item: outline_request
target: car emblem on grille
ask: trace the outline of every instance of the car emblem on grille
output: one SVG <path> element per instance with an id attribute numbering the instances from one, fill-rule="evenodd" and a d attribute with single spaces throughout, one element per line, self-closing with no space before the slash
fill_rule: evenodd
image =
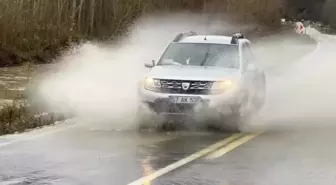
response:
<path id="1" fill-rule="evenodd" d="M 182 89 L 184 90 L 188 90 L 190 86 L 190 83 L 186 82 L 182 83 Z"/>

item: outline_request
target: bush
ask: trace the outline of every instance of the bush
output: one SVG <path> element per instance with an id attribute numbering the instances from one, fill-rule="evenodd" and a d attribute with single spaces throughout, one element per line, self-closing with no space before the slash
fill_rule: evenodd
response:
<path id="1" fill-rule="evenodd" d="M 16 100 L 11 103 L 6 103 L 0 107 L 0 135 L 9 134 L 13 134 L 13 133 L 26 131 L 27 129 L 31 129 L 53 124 L 57 121 L 64 120 L 65 116 L 48 113 L 41 113 L 35 110 L 33 107 L 29 106 L 26 100 Z"/>

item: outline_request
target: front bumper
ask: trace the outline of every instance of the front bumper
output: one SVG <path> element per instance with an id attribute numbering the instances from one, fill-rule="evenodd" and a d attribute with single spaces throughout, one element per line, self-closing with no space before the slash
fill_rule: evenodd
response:
<path id="1" fill-rule="evenodd" d="M 144 89 L 139 89 L 139 98 L 140 108 L 147 111 L 147 113 L 151 113 L 155 115 L 162 115 L 189 116 L 193 116 L 212 117 L 217 116 L 220 114 L 231 114 L 234 108 L 241 103 L 244 99 L 244 95 L 241 91 L 237 91 L 229 93 L 216 95 L 205 95 L 175 94 L 171 94 L 155 92 Z M 168 96 L 185 96 L 199 97 L 203 100 L 197 104 L 177 103 L 171 103 Z"/>

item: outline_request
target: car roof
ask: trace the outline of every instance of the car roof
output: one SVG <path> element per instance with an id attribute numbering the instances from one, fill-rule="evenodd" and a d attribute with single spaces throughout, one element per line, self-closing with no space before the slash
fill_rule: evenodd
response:
<path id="1" fill-rule="evenodd" d="M 197 35 L 193 36 L 189 36 L 181 39 L 178 43 L 204 43 L 219 44 L 236 45 L 231 43 L 232 39 L 233 38 L 228 36 L 210 35 Z M 239 39 L 242 40 L 246 40 L 244 39 Z"/>

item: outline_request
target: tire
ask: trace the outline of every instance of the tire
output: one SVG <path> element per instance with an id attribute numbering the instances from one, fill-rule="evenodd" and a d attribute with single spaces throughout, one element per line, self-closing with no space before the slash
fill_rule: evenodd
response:
<path id="1" fill-rule="evenodd" d="M 241 126 L 240 122 L 241 120 L 241 116 L 237 114 L 232 114 L 224 116 L 224 115 L 220 117 L 220 120 L 210 120 L 210 122 L 208 122 L 206 126 L 207 130 L 218 132 L 233 133 L 237 133 L 241 132 Z"/>
<path id="2" fill-rule="evenodd" d="M 174 131 L 178 130 L 179 127 L 179 123 L 172 121 L 164 120 L 166 121 L 164 121 L 160 123 L 158 129 L 157 127 L 157 131 L 167 132 Z"/>
<path id="3" fill-rule="evenodd" d="M 237 133 L 241 132 L 241 120 L 242 116 L 237 112 L 235 112 L 233 113 L 224 120 L 223 129 L 228 132 L 233 133 Z"/>
<path id="4" fill-rule="evenodd" d="M 233 106 L 232 109 L 232 114 L 227 117 L 226 122 L 224 125 L 229 132 L 241 132 L 242 130 L 243 119 L 244 115 L 242 113 L 241 108 L 244 106 L 246 106 L 246 104 L 249 100 L 248 96 L 246 96 L 245 100 L 242 102 Z"/>
<path id="5" fill-rule="evenodd" d="M 236 104 L 231 106 L 231 110 L 232 110 L 231 114 L 227 115 L 220 115 L 220 121 L 215 126 L 218 130 L 230 133 L 240 133 L 242 130 L 244 122 L 244 115 L 241 108 L 247 105 L 249 98 L 247 94 L 246 93 L 245 97 L 242 102 Z"/>
<path id="6" fill-rule="evenodd" d="M 150 113 L 150 114 L 143 109 L 145 108 L 139 107 L 138 107 L 135 118 L 136 126 L 136 127 L 139 132 L 142 131 L 155 131 L 153 130 L 160 132 L 162 131 L 171 129 L 173 127 L 172 123 L 168 122 L 165 118 L 159 116 L 154 113 Z"/>

